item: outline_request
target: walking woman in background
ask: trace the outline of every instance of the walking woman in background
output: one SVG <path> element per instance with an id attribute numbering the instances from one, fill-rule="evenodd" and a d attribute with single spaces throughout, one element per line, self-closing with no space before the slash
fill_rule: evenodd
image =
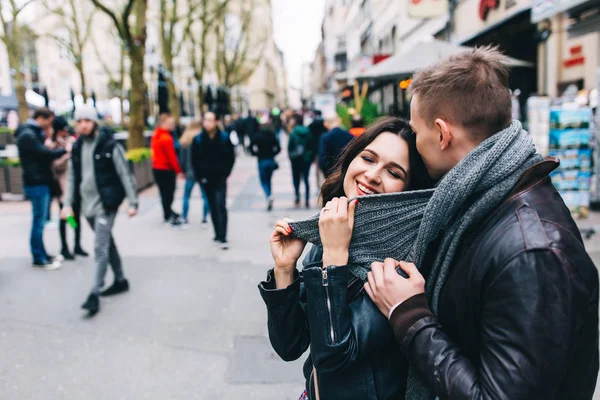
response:
<path id="1" fill-rule="evenodd" d="M 258 166 L 261 185 L 265 193 L 267 200 L 267 210 L 271 211 L 273 207 L 273 201 L 271 181 L 273 173 L 279 167 L 274 158 L 281 150 L 272 127 L 267 121 L 263 120 L 259 130 L 251 140 L 251 144 L 250 148 L 251 154 L 258 158 Z"/>
<path id="2" fill-rule="evenodd" d="M 181 166 L 185 174 L 186 178 L 182 209 L 183 224 L 188 224 L 189 201 L 194 187 L 197 182 L 195 176 L 192 161 L 192 150 L 191 146 L 194 139 L 202 130 L 202 121 L 192 121 L 186 128 L 181 138 L 180 137 L 181 151 L 180 156 Z M 202 224 L 203 228 L 207 228 L 207 218 L 210 212 L 209 204 L 205 192 L 200 184 L 197 184 L 200 188 L 203 201 L 203 215 Z"/>
<path id="3" fill-rule="evenodd" d="M 57 183 L 55 190 L 55 194 L 61 209 L 63 208 L 65 189 L 66 191 L 67 171 L 68 164 L 70 157 L 70 151 L 75 141 L 75 137 L 70 134 L 68 123 L 63 117 L 57 116 L 53 122 L 53 132 L 51 137 L 46 140 L 45 146 L 52 149 L 64 149 L 68 151 L 64 156 L 54 161 L 52 167 Z M 59 228 L 61 243 L 61 254 L 65 260 L 74 260 L 74 255 L 86 257 L 90 255 L 81 248 L 81 233 L 79 208 L 74 211 L 74 219 L 76 223 L 75 232 L 75 242 L 74 253 L 70 252 L 67 242 L 67 220 L 60 219 Z"/>

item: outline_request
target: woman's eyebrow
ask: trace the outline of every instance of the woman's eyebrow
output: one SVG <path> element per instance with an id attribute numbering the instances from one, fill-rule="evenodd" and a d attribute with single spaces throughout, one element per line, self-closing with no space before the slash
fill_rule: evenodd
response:
<path id="1" fill-rule="evenodd" d="M 407 173 L 406 170 L 400 165 L 398 163 L 394 162 L 389 162 L 388 164 L 393 167 L 396 168 L 400 169 L 404 174 L 406 177 Z M 370 149 L 365 149 L 364 151 L 372 154 L 376 157 L 379 158 L 379 155 L 374 151 Z"/>
<path id="2" fill-rule="evenodd" d="M 390 162 L 389 165 L 391 165 L 391 166 L 399 169 L 404 173 L 405 177 L 407 174 L 406 170 L 400 165 L 395 162 Z"/>
<path id="3" fill-rule="evenodd" d="M 376 157 L 379 158 L 378 152 L 377 154 L 375 151 L 374 151 L 370 149 L 365 149 L 363 150 L 372 154 Z"/>

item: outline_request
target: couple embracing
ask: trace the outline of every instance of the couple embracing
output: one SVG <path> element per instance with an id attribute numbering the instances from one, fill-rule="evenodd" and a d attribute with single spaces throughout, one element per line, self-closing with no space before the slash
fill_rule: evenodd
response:
<path id="1" fill-rule="evenodd" d="M 503 56 L 494 48 L 473 48 L 416 74 L 412 83 L 411 125 L 397 118 L 383 118 L 348 145 L 335 170 L 322 187 L 323 207 L 319 215 L 305 221 L 278 220 L 270 240 L 275 266 L 258 288 L 267 306 L 269 336 L 273 348 L 284 361 L 296 360 L 310 347 L 304 370 L 307 391 L 301 396 L 312 400 L 353 399 L 592 399 L 598 372 L 598 273 L 584 246 L 579 230 L 547 175 L 558 166 L 558 160 L 537 155 L 532 140 L 517 121 L 512 121 L 508 68 Z M 312 243 L 300 273 L 296 265 L 308 242 Z"/>

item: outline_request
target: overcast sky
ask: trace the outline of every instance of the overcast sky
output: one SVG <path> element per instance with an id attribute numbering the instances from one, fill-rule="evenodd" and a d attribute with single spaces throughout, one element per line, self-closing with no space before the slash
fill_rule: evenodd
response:
<path id="1" fill-rule="evenodd" d="M 312 61 L 321 39 L 321 25 L 324 13 L 325 0 L 272 0 L 275 41 L 284 54 L 289 84 L 296 88 L 300 88 L 301 82 L 301 63 Z"/>

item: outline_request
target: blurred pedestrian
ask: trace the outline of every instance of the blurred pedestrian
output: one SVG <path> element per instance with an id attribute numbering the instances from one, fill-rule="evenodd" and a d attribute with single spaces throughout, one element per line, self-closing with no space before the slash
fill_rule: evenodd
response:
<path id="1" fill-rule="evenodd" d="M 41 108 L 34 111 L 33 118 L 18 127 L 15 133 L 23 175 L 23 185 L 25 195 L 32 205 L 32 224 L 30 238 L 30 247 L 33 258 L 33 266 L 41 269 L 52 270 L 61 268 L 62 257 L 51 257 L 46 251 L 43 240 L 43 231 L 46 220 L 51 196 L 50 189 L 53 182 L 52 162 L 67 154 L 67 149 L 50 149 L 44 146 L 45 132 L 51 127 L 54 116 L 53 112 L 47 108 Z"/>
<path id="2" fill-rule="evenodd" d="M 313 163 L 316 159 L 317 164 L 315 169 L 318 187 L 320 187 L 324 177 L 318 165 L 318 160 L 320 149 L 319 150 L 321 136 L 327 132 L 327 128 L 325 126 L 321 111 L 316 109 L 314 112 L 314 119 L 308 127 L 312 137 L 313 142 Z"/>
<path id="3" fill-rule="evenodd" d="M 100 310 L 99 295 L 108 296 L 118 294 L 129 290 L 129 283 L 124 275 L 121 261 L 112 232 L 119 207 L 126 196 L 129 204 L 128 212 L 129 218 L 137 215 L 138 201 L 135 179 L 131 171 L 123 149 L 111 135 L 97 127 L 98 115 L 93 106 L 85 105 L 77 108 L 75 112 L 76 130 L 80 136 L 74 144 L 68 170 L 66 196 L 61 216 L 64 220 L 73 214 L 73 208 L 79 206 L 95 233 L 95 256 L 96 268 L 92 290 L 82 307 L 92 315 Z M 102 291 L 109 261 L 114 275 L 114 283 L 107 289 Z"/>
<path id="4" fill-rule="evenodd" d="M 274 199 L 272 195 L 272 188 L 271 181 L 273 173 L 279 167 L 274 157 L 281 151 L 280 146 L 272 127 L 266 119 L 261 124 L 259 131 L 252 139 L 250 148 L 251 154 L 258 158 L 259 178 L 267 200 L 267 210 L 272 211 Z"/>
<path id="5" fill-rule="evenodd" d="M 197 182 L 194 172 L 192 161 L 192 144 L 195 138 L 202 130 L 202 121 L 193 121 L 186 128 L 180 140 L 181 146 L 181 166 L 185 174 L 186 178 L 182 209 L 182 215 L 183 223 L 187 225 L 188 223 L 189 201 L 194 187 Z M 205 192 L 200 184 L 199 185 L 203 201 L 203 214 L 202 225 L 205 229 L 207 225 L 207 220 L 210 210 L 209 204 Z"/>
<path id="6" fill-rule="evenodd" d="M 231 173 L 235 160 L 235 155 L 233 145 L 225 132 L 219 131 L 217 118 L 214 113 L 209 112 L 204 115 L 202 132 L 196 136 L 192 144 L 192 162 L 195 176 L 204 190 L 209 203 L 211 217 L 215 234 L 214 240 L 224 250 L 229 248 L 227 240 L 227 222 L 228 218 L 226 205 L 227 195 L 227 179 Z"/>
<path id="7" fill-rule="evenodd" d="M 313 156 L 313 144 L 311 134 L 307 128 L 303 126 L 303 117 L 299 114 L 294 114 L 290 122 L 289 128 L 291 132 L 288 144 L 288 155 L 291 162 L 293 182 L 295 193 L 295 205 L 300 206 L 300 181 L 302 180 L 305 185 L 305 207 L 310 208 L 310 195 L 309 174 Z"/>
<path id="8" fill-rule="evenodd" d="M 348 131 L 353 137 L 357 137 L 361 135 L 365 132 L 366 128 L 365 129 L 364 123 L 361 116 L 359 114 L 355 114 L 357 115 L 354 115 L 351 121 L 352 128 Z"/>
<path id="9" fill-rule="evenodd" d="M 326 178 L 332 173 L 332 170 L 343 151 L 348 144 L 354 137 L 347 131 L 341 128 L 341 120 L 337 114 L 333 113 L 328 116 L 325 124 L 329 131 L 321 137 L 319 148 L 319 165 Z"/>
<path id="10" fill-rule="evenodd" d="M 56 190 L 56 196 L 59 203 L 59 209 L 62 209 L 64 205 L 64 200 L 67 183 L 67 170 L 69 161 L 71 157 L 70 152 L 76 140 L 71 133 L 71 128 L 64 117 L 58 116 L 53 120 L 53 133 L 51 138 L 46 141 L 46 146 L 50 148 L 57 148 L 66 149 L 68 153 L 53 162 L 53 170 L 56 180 L 57 187 Z M 70 252 L 67 242 L 67 220 L 61 219 L 59 223 L 59 229 L 61 244 L 61 254 L 65 260 L 74 260 L 74 255 L 89 257 L 88 253 L 82 249 L 81 243 L 80 208 L 74 208 L 73 213 L 74 220 L 76 224 L 74 228 L 75 236 L 75 244 L 73 253 Z"/>
<path id="11" fill-rule="evenodd" d="M 249 146 L 254 135 L 258 132 L 259 128 L 259 123 L 257 119 L 257 115 L 251 111 L 249 111 L 248 116 L 245 121 L 245 135 L 248 141 L 244 141 L 244 147 L 249 154 Z"/>
<path id="12" fill-rule="evenodd" d="M 152 152 L 153 172 L 155 180 L 159 189 L 162 205 L 164 222 L 176 226 L 180 225 L 182 221 L 179 215 L 173 211 L 172 206 L 175 194 L 177 174 L 182 172 L 177 155 L 175 147 L 175 141 L 172 135 L 175 125 L 175 120 L 170 114 L 164 113 L 159 116 L 159 123 L 152 137 L 151 144 Z"/>

